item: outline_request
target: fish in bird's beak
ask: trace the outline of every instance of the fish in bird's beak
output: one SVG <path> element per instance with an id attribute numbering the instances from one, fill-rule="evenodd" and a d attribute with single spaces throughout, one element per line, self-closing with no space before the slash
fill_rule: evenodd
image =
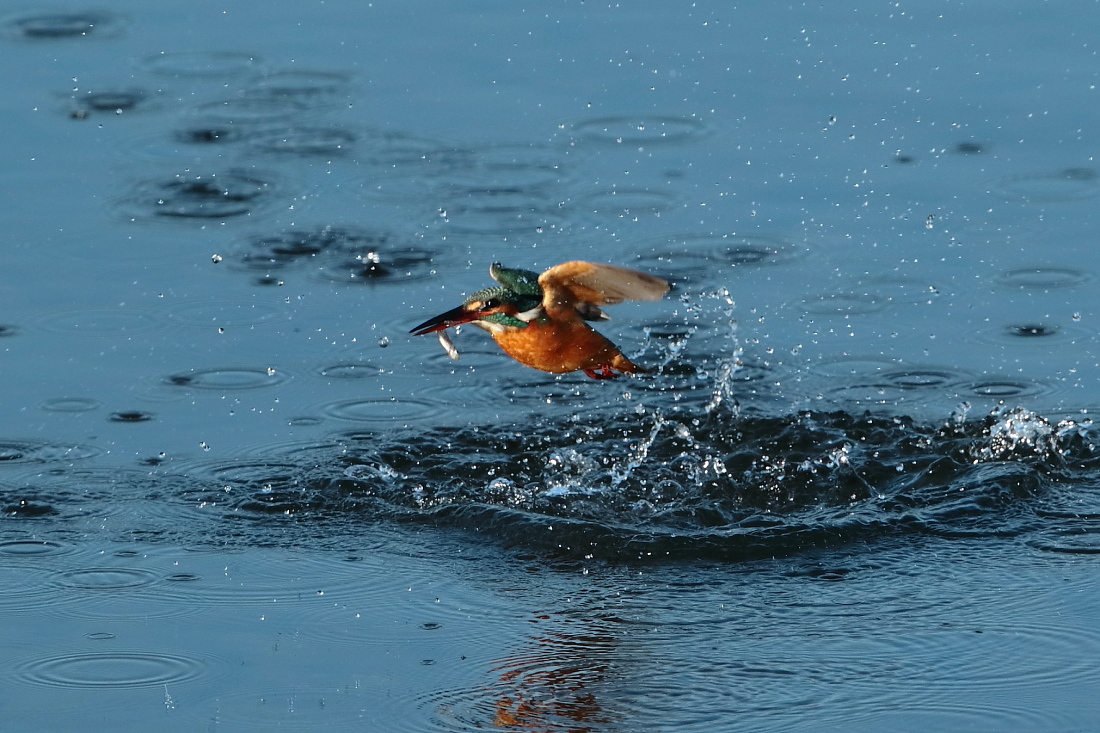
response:
<path id="1" fill-rule="evenodd" d="M 412 329 L 410 333 L 414 335 L 421 335 L 436 332 L 451 327 L 471 322 L 477 319 L 480 314 L 475 310 L 469 310 L 464 306 L 460 306 L 429 319 Z"/>

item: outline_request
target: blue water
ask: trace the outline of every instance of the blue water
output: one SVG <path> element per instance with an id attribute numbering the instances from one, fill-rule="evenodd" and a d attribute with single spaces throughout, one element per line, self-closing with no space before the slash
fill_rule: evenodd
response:
<path id="1" fill-rule="evenodd" d="M 0 17 L 3 231 L 0 241 L 0 460 L 0 708 L 10 730 L 704 730 L 1091 731 L 1100 719 L 1096 576 L 1100 509 L 1096 297 L 1098 2 L 861 3 L 845 7 L 759 3 L 269 3 L 241 9 L 201 1 L 173 8 L 134 3 L 8 8 Z M 607 381 L 545 375 L 512 362 L 475 328 L 455 334 L 459 362 L 408 329 L 488 284 L 488 263 L 537 270 L 574 258 L 632 266 L 670 279 L 674 289 L 663 301 L 617 305 L 599 327 L 650 374 Z"/>

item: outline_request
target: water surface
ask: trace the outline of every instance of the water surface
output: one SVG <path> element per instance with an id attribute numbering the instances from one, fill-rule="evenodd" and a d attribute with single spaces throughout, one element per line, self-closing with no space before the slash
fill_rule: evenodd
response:
<path id="1" fill-rule="evenodd" d="M 0 17 L 0 58 L 11 71 L 1 105 L 0 189 L 7 200 L 0 277 L 0 601 L 9 629 L 0 648 L 0 704 L 12 729 L 345 730 L 1087 730 L 1096 726 L 1098 521 L 1096 203 L 1100 188 L 1089 102 L 1097 94 L 1096 1 L 1050 4 L 937 2 L 929 5 L 609 4 L 279 3 L 228 9 L 208 3 L 154 9 L 135 3 L 14 9 Z M 674 291 L 661 302 L 616 306 L 603 330 L 652 373 L 608 382 L 544 375 L 511 362 L 481 333 L 457 333 L 458 363 L 408 329 L 487 284 L 489 262 L 537 270 L 571 258 L 621 263 L 669 278 Z"/>

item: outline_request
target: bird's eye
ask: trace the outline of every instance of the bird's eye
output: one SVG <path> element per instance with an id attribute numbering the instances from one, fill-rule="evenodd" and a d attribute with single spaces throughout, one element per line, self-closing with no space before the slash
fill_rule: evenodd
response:
<path id="1" fill-rule="evenodd" d="M 494 298 L 490 298 L 490 299 L 483 301 L 481 305 L 481 310 L 487 309 L 494 308 L 500 305 L 499 299 Z"/>

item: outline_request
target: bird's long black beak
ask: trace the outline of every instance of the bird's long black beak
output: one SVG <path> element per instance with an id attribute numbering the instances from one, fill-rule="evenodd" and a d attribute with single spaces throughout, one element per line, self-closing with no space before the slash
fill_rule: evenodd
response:
<path id="1" fill-rule="evenodd" d="M 438 331 L 450 327 L 470 322 L 478 318 L 478 312 L 469 310 L 463 306 L 459 306 L 453 309 L 429 319 L 409 331 L 414 335 L 421 335 Z"/>

